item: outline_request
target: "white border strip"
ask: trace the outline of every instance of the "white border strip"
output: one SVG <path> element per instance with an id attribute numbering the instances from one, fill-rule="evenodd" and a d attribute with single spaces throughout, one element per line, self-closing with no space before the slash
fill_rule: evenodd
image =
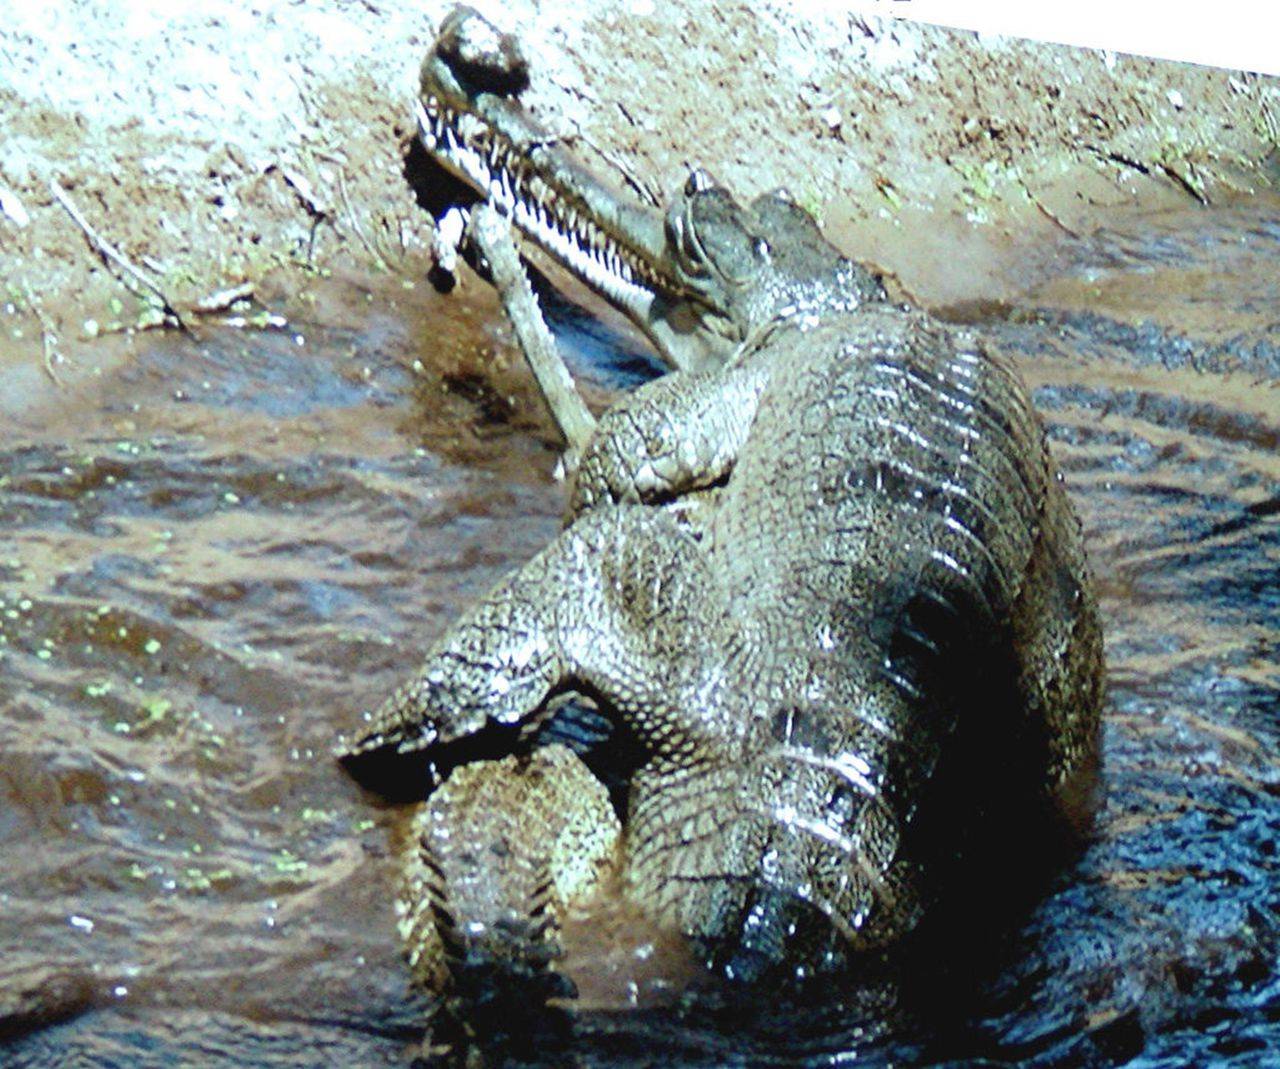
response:
<path id="1" fill-rule="evenodd" d="M 1214 4 L 1167 0 L 1075 0 L 1067 4 L 1030 0 L 853 0 L 840 6 L 859 13 L 900 18 L 997 34 L 1280 76 L 1280 4 L 1273 0 L 1236 0 Z M 835 7 L 818 0 L 807 0 L 818 7 Z"/>

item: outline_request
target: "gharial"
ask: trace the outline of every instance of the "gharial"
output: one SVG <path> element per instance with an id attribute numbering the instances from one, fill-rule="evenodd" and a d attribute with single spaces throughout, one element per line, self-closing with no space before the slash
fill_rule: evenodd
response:
<path id="1" fill-rule="evenodd" d="M 807 213 L 781 194 L 743 204 L 697 173 L 662 216 L 611 192 L 526 114 L 517 100 L 527 74 L 513 42 L 466 8 L 449 16 L 423 68 L 419 120 L 426 149 L 489 202 L 478 235 L 519 327 L 531 315 L 501 215 L 640 325 L 675 370 L 621 398 L 594 422 L 546 360 L 534 366 L 577 458 L 566 525 L 552 543 L 473 607 L 432 646 L 422 667 L 374 713 L 345 757 L 368 782 L 381 757 L 416 753 L 452 766 L 471 740 L 544 722 L 561 694 L 584 694 L 640 745 L 618 826 L 578 757 L 557 758 L 558 775 L 581 787 L 555 819 L 597 821 L 594 863 L 618 865 L 622 890 L 659 922 L 680 929 L 720 972 L 738 978 L 829 970 L 901 938 L 966 877 L 965 860 L 1034 817 L 1078 826 L 1087 815 L 1097 779 L 1102 640 L 1079 528 L 1025 387 L 1006 358 L 987 350 L 977 336 L 888 301 L 876 275 L 836 252 Z M 487 871 L 501 886 L 481 905 L 450 887 L 458 846 L 423 833 L 413 847 L 417 890 L 432 912 L 414 911 L 410 942 L 436 939 L 435 926 L 462 928 L 473 910 L 546 917 L 547 888 L 582 858 L 552 847 L 541 815 L 518 847 L 543 875 L 522 881 L 500 866 Z M 484 805 L 455 774 L 426 805 L 438 820 L 460 819 L 483 839 Z M 509 763 L 478 773 L 499 789 L 523 773 Z"/>

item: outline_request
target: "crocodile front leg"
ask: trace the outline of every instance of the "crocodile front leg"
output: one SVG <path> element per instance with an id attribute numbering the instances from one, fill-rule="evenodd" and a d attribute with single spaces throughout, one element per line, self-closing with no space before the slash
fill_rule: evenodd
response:
<path id="1" fill-rule="evenodd" d="M 614 404 L 600 416 L 595 433 L 584 451 L 570 495 L 569 515 L 576 516 L 605 502 L 662 503 L 722 482 L 729 474 L 750 431 L 760 397 L 768 381 L 771 365 L 765 354 L 753 354 L 750 358 L 722 369 L 700 372 L 674 372 L 645 384 Z"/>
<path id="2" fill-rule="evenodd" d="M 420 670 L 401 686 L 371 718 L 367 730 L 343 755 L 357 773 L 362 757 L 389 751 L 406 754 L 456 743 L 495 725 L 528 725 L 545 710 L 548 699 L 567 690 L 589 694 L 626 721 L 655 753 L 718 752 L 727 740 L 714 738 L 719 725 L 687 716 L 687 710 L 705 708 L 721 678 L 722 651 L 716 646 L 714 620 L 723 602 L 696 538 L 665 511 L 633 506 L 600 508 L 574 522 L 546 549 L 466 613 L 433 647 Z"/>

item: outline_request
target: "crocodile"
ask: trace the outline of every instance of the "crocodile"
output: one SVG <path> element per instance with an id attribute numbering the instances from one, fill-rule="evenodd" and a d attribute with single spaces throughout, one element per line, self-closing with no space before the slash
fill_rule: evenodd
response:
<path id="1" fill-rule="evenodd" d="M 344 755 L 350 769 L 374 784 L 389 755 L 449 764 L 482 741 L 501 750 L 545 723 L 562 694 L 584 694 L 637 743 L 617 846 L 622 891 L 658 922 L 682 932 L 717 972 L 736 980 L 825 974 L 895 946 L 963 890 L 1013 836 L 1086 826 L 1097 784 L 1103 643 L 1079 527 L 1025 387 L 1009 360 L 971 333 L 887 300 L 878 277 L 831 247 L 809 215 L 780 193 L 746 204 L 696 172 L 661 217 L 607 189 L 525 114 L 517 98 L 527 73 L 511 42 L 470 10 L 451 15 L 424 66 L 419 118 L 424 145 L 517 227 L 644 328 L 673 371 L 631 392 L 567 437 L 576 454 L 565 527 L 551 544 L 466 612 L 429 650 L 422 666 L 371 716 Z M 481 244 L 501 262 L 505 239 L 497 232 Z M 483 805 L 464 818 L 485 827 Z"/>
<path id="2" fill-rule="evenodd" d="M 515 1017 L 528 1026 L 546 1018 L 544 1000 L 576 994 L 571 983 L 552 968 L 562 953 L 557 934 L 567 910 L 590 899 L 612 876 L 621 829 L 604 786 L 594 778 L 574 752 L 562 743 L 551 743 L 522 754 L 461 764 L 415 813 L 401 851 L 403 878 L 396 909 L 413 979 L 423 990 L 438 996 L 426 1048 L 452 1045 L 460 1031 L 466 1042 L 478 1007 L 485 1006 L 489 1017 L 502 1016 L 509 1031 Z"/>

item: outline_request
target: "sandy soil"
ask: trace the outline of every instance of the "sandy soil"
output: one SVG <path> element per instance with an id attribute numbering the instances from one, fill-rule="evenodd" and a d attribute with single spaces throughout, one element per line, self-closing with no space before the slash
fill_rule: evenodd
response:
<path id="1" fill-rule="evenodd" d="M 518 32 L 535 62 L 530 106 L 600 167 L 662 193 L 696 161 L 745 196 L 783 184 L 822 218 L 836 242 L 898 274 L 908 289 L 935 305 L 1018 288 L 1035 270 L 1019 252 L 1086 228 L 1139 200 L 1208 199 L 1277 182 L 1280 84 L 1276 79 L 1030 43 L 769 2 L 731 6 L 696 0 L 661 6 L 642 0 L 608 5 L 492 0 L 477 5 L 502 26 Z M 416 68 L 448 3 L 234 0 L 199 3 L 74 1 L 9 9 L 0 41 L 0 262 L 6 292 L 0 298 L 0 369 L 43 367 L 51 379 L 74 380 L 108 349 L 127 350 L 132 332 L 166 322 L 243 312 L 248 326 L 265 326 L 301 307 L 322 275 L 415 281 L 425 274 L 430 222 L 416 206 L 402 173 Z M 143 276 L 103 261 L 101 244 L 108 243 Z"/>

